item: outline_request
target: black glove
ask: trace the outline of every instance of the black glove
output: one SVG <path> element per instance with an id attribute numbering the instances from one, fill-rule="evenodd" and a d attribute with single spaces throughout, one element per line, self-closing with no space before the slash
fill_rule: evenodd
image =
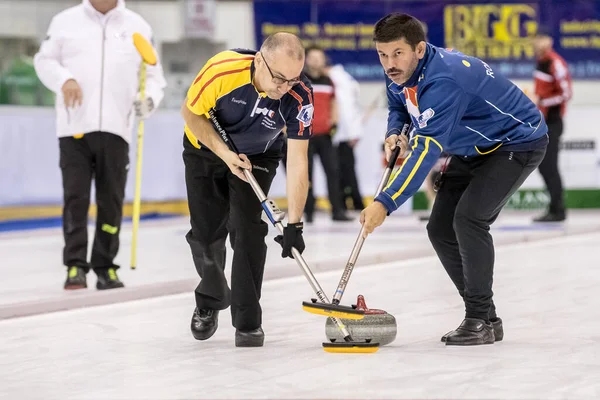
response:
<path id="1" fill-rule="evenodd" d="M 288 224 L 283 230 L 283 235 L 278 235 L 273 239 L 282 246 L 282 257 L 284 258 L 288 257 L 293 259 L 292 251 L 292 247 L 296 248 L 301 254 L 304 251 L 305 245 L 302 235 L 303 223 L 301 222 L 292 224 Z"/>

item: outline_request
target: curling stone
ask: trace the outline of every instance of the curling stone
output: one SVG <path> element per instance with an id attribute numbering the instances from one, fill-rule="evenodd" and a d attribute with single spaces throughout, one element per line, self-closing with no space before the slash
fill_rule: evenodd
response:
<path id="1" fill-rule="evenodd" d="M 341 320 L 348 330 L 353 340 L 358 341 L 370 340 L 372 342 L 377 342 L 382 346 L 392 343 L 395 340 L 397 332 L 397 324 L 394 316 L 382 310 L 376 309 L 370 309 L 367 307 L 363 295 L 358 295 L 356 308 L 366 311 L 363 319 L 356 320 L 342 319 Z M 343 336 L 339 329 L 330 317 L 326 319 L 326 337 L 332 342 L 338 342 L 343 341 Z"/>

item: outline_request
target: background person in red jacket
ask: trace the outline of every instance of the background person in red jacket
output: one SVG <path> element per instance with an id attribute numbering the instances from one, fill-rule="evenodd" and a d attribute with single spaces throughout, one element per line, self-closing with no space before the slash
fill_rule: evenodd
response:
<path id="1" fill-rule="evenodd" d="M 566 61 L 553 50 L 553 40 L 550 30 L 546 27 L 540 27 L 533 42 L 537 60 L 536 70 L 534 72 L 534 90 L 535 96 L 534 101 L 545 117 L 548 127 L 549 142 L 545 157 L 539 166 L 539 170 L 543 178 L 550 197 L 550 203 L 547 213 L 535 219 L 536 222 L 553 222 L 565 220 L 566 216 L 563 191 L 563 185 L 558 166 L 559 141 L 563 131 L 563 118 L 567 102 L 572 98 L 572 86 L 571 79 Z"/>
<path id="2" fill-rule="evenodd" d="M 314 155 L 318 155 L 320 159 L 326 176 L 329 200 L 332 208 L 332 220 L 337 221 L 348 221 L 352 219 L 345 214 L 342 205 L 342 201 L 339 195 L 339 181 L 336 158 L 332 140 L 332 136 L 335 132 L 338 120 L 334 85 L 326 72 L 326 54 L 319 46 L 306 47 L 305 74 L 311 82 L 314 94 L 314 118 L 312 122 L 313 132 L 309 142 L 308 156 L 309 164 L 309 176 L 310 184 L 305 208 L 306 222 L 312 222 L 316 202 L 313 192 L 314 173 L 313 166 Z"/>

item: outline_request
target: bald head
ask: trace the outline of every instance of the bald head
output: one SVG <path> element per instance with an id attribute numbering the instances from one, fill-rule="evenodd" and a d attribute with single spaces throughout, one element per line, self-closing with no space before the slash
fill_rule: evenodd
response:
<path id="1" fill-rule="evenodd" d="M 266 55 L 273 55 L 277 53 L 282 54 L 282 53 L 291 58 L 299 61 L 304 59 L 304 46 L 298 37 L 293 34 L 285 32 L 278 32 L 268 37 L 263 43 L 261 47 L 260 52 Z"/>
<path id="2" fill-rule="evenodd" d="M 305 52 L 301 41 L 296 35 L 283 32 L 278 32 L 268 37 L 263 43 L 255 58 L 255 62 L 256 70 L 254 76 L 254 82 L 258 89 L 265 92 L 270 99 L 279 99 L 295 84 L 299 82 L 304 65 Z"/>

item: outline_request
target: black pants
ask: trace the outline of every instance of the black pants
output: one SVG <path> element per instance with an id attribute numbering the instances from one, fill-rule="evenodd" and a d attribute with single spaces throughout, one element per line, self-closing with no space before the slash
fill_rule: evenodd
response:
<path id="1" fill-rule="evenodd" d="M 550 112 L 547 120 L 549 140 L 546 154 L 542 162 L 539 166 L 539 171 L 544 181 L 550 197 L 549 212 L 555 214 L 563 214 L 565 211 L 563 189 L 562 181 L 558 166 L 558 158 L 560 137 L 563 132 L 563 121 L 559 112 Z"/>
<path id="2" fill-rule="evenodd" d="M 349 197 L 353 204 L 353 208 L 356 210 L 362 210 L 364 207 L 363 200 L 359 188 L 355 170 L 355 160 L 353 148 L 348 142 L 340 142 L 337 147 L 338 173 L 340 185 L 341 205 L 343 209 L 346 209 L 346 202 Z"/>
<path id="3" fill-rule="evenodd" d="M 194 148 L 184 135 L 183 159 L 185 166 L 185 176 L 191 221 L 191 230 L 187 233 L 186 238 L 190 246 L 194 263 L 201 280 L 195 291 L 196 306 L 200 309 L 223 310 L 230 306 L 233 326 L 241 330 L 250 330 L 258 328 L 262 322 L 262 311 L 259 303 L 267 249 L 264 239 L 268 232 L 268 225 L 261 220 L 262 207 L 251 186 L 231 173 L 226 164 L 218 157 L 208 150 Z M 281 151 L 273 151 L 249 157 L 253 167 L 253 174 L 265 193 L 268 192 L 281 157 Z M 226 239 L 229 232 L 233 252 L 231 284 L 230 290 L 224 271 L 226 252 Z"/>
<path id="4" fill-rule="evenodd" d="M 119 268 L 113 262 L 119 248 L 119 238 L 126 181 L 129 163 L 129 145 L 124 139 L 117 135 L 105 132 L 92 132 L 85 134 L 82 138 L 66 137 L 59 138 L 60 156 L 60 166 L 62 174 L 64 201 L 63 210 L 63 232 L 65 244 L 63 252 L 63 262 L 65 266 L 79 266 L 87 271 L 91 268 Z M 87 226 L 92 178 L 95 182 L 97 213 L 95 234 L 90 263 L 87 262 L 88 233 Z"/>
<path id="5" fill-rule="evenodd" d="M 466 317 L 488 320 L 496 317 L 496 312 L 492 297 L 493 268 L 495 255 L 492 237 L 488 230 L 510 197 L 539 165 L 545 154 L 545 148 L 528 152 L 496 152 L 481 157 L 464 158 L 453 156 L 443 177 L 442 185 L 436 197 L 427 228 L 430 240 L 440 260 L 464 301 L 466 310 Z"/>
<path id="6" fill-rule="evenodd" d="M 314 214 L 316 200 L 313 193 L 313 170 L 314 156 L 318 155 L 323 167 L 326 177 L 328 190 L 328 194 L 332 210 L 332 215 L 339 215 L 342 211 L 341 200 L 339 194 L 339 181 L 337 173 L 337 164 L 335 158 L 335 153 L 332 142 L 332 138 L 328 133 L 321 135 L 315 135 L 310 138 L 308 151 L 309 173 L 309 187 L 305 209 L 306 214 L 310 215 Z"/>

